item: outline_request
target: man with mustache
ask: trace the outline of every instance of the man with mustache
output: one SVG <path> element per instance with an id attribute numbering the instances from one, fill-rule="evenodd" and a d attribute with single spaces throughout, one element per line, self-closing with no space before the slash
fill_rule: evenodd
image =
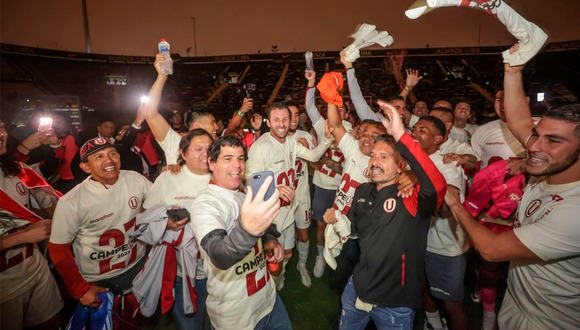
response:
<path id="1" fill-rule="evenodd" d="M 394 328 L 413 329 L 414 309 L 421 307 L 421 284 L 424 274 L 424 260 L 428 231 L 431 215 L 440 205 L 446 189 L 445 180 L 428 156 L 405 130 L 404 125 L 396 109 L 387 103 L 379 102 L 379 104 L 389 120 L 382 121 L 389 135 L 379 135 L 371 150 L 369 164 L 371 182 L 362 184 L 356 190 L 348 216 L 352 224 L 352 235 L 357 235 L 360 248 L 360 259 L 342 295 L 342 315 L 339 329 L 364 329 L 371 317 L 378 328 Z M 398 194 L 397 179 L 408 163 L 420 182 L 409 197 L 404 198 Z"/>

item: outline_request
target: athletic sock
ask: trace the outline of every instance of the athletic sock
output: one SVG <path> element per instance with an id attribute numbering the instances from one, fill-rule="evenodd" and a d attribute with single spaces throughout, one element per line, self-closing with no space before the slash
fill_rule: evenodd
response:
<path id="1" fill-rule="evenodd" d="M 303 242 L 298 240 L 297 243 L 297 248 L 299 260 L 298 262 L 304 265 L 306 264 L 308 258 L 309 250 L 309 241 Z"/>
<path id="2" fill-rule="evenodd" d="M 443 328 L 442 319 L 441 321 L 440 315 L 438 311 L 433 312 L 429 312 L 425 311 L 426 318 L 428 323 L 435 329 L 439 329 Z"/>
<path id="3" fill-rule="evenodd" d="M 494 312 L 495 308 L 495 303 L 497 295 L 497 289 L 483 288 L 481 288 L 480 292 L 480 296 L 481 300 L 484 310 L 490 312 Z"/>
<path id="4" fill-rule="evenodd" d="M 317 245 L 318 255 L 318 256 L 323 257 L 323 255 L 324 245 Z"/>

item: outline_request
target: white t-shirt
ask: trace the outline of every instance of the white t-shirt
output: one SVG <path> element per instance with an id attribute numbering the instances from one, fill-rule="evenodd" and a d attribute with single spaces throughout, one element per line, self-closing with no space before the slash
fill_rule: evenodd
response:
<path id="1" fill-rule="evenodd" d="M 337 191 L 333 207 L 337 209 L 346 216 L 350 209 L 355 190 L 361 184 L 369 181 L 370 175 L 368 167 L 370 157 L 365 155 L 360 150 L 358 140 L 357 140 L 349 134 L 345 134 L 342 138 L 338 146 L 343 153 L 345 158 L 343 168 L 343 172 L 340 185 Z"/>
<path id="2" fill-rule="evenodd" d="M 451 218 L 432 217 L 428 233 L 427 244 L 427 251 L 441 255 L 450 257 L 460 255 L 466 252 L 469 248 L 469 242 L 466 234 L 456 220 L 451 215 Z M 461 167 L 456 166 L 456 162 L 444 164 L 442 154 L 440 150 L 430 155 L 430 158 L 444 177 L 447 184 L 460 189 L 460 195 L 463 202 L 465 195 L 465 187 L 466 177 Z"/>
<path id="3" fill-rule="evenodd" d="M 580 181 L 561 185 L 550 185 L 543 181 L 536 184 L 528 184 L 520 203 L 514 233 L 522 243 L 543 261 L 511 260 L 509 269 L 508 288 L 498 319 L 500 328 L 505 329 L 577 329 L 580 324 L 580 223 L 578 215 L 580 208 Z"/>
<path id="4" fill-rule="evenodd" d="M 471 139 L 471 144 L 474 150 L 479 156 L 481 160 L 481 169 L 486 168 L 491 157 L 498 156 L 506 160 L 513 157 L 525 158 L 525 149 L 508 128 L 507 123 L 499 119 L 485 124 L 476 129 Z"/>
<path id="5" fill-rule="evenodd" d="M 164 205 L 168 206 L 175 205 L 184 208 L 190 207 L 194 199 L 203 191 L 207 188 L 212 174 L 199 175 L 192 172 L 184 165 L 181 169 L 180 173 L 176 174 L 172 174 L 168 171 L 161 173 L 153 185 L 143 205 L 146 210 L 157 205 Z M 192 210 L 189 210 L 193 217 Z"/>
<path id="6" fill-rule="evenodd" d="M 72 242 L 73 252 L 77 266 L 84 279 L 89 282 L 93 282 L 114 277 L 124 272 L 144 256 L 145 250 L 144 244 L 130 237 L 136 227 L 136 218 L 152 184 L 143 176 L 133 171 L 127 171 L 121 170 L 118 181 L 113 186 L 106 186 L 90 178 L 86 179 L 61 198 L 54 213 L 50 242 L 56 244 L 67 244 Z"/>
<path id="7" fill-rule="evenodd" d="M 461 142 L 449 137 L 443 144 L 441 144 L 439 149 L 442 154 L 455 153 L 461 155 L 469 154 L 475 156 L 478 161 L 480 160 L 480 156 L 477 154 L 469 143 Z"/>
<path id="8" fill-rule="evenodd" d="M 163 205 L 170 206 L 175 205 L 183 208 L 187 208 L 190 214 L 190 221 L 195 221 L 195 212 L 190 207 L 192 203 L 198 195 L 208 187 L 211 178 L 211 174 L 199 175 L 192 172 L 184 165 L 181 169 L 180 173 L 175 175 L 168 171 L 161 173 L 154 183 L 143 205 L 146 210 L 157 205 Z M 205 274 L 203 270 L 203 260 L 198 259 L 198 265 L 196 275 L 196 279 L 205 279 Z M 178 271 L 178 276 L 182 275 L 180 258 L 177 259 Z"/>
<path id="9" fill-rule="evenodd" d="M 204 249 L 200 249 L 204 260 L 204 268 L 208 278 L 207 283 L 208 296 L 206 301 L 207 309 L 213 327 L 217 329 L 253 329 L 260 320 L 272 311 L 276 297 L 275 285 L 267 268 L 267 263 L 264 257 L 264 250 L 260 239 L 258 240 L 253 249 L 241 260 L 226 270 L 222 270 L 214 266 Z M 240 210 L 246 195 L 240 192 L 228 190 L 212 184 L 192 203 L 191 209 L 197 210 L 196 215 L 197 221 L 192 222 L 192 227 L 196 237 L 202 241 L 207 234 L 217 229 L 222 229 L 229 233 L 235 227 L 240 225 Z"/>
<path id="10" fill-rule="evenodd" d="M 168 131 L 163 141 L 156 140 L 161 147 L 164 152 L 167 164 L 169 165 L 173 164 L 177 164 L 177 160 L 179 156 L 179 145 L 181 141 L 182 137 L 181 135 L 172 129 L 168 129 Z"/>
<path id="11" fill-rule="evenodd" d="M 449 133 L 449 137 L 450 137 L 461 142 L 470 143 L 471 138 L 471 134 L 467 128 L 467 125 L 464 129 L 453 126 L 452 127 Z"/>

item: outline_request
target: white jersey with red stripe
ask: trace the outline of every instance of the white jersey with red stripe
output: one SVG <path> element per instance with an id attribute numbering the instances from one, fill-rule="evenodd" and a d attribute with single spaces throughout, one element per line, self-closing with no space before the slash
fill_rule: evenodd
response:
<path id="1" fill-rule="evenodd" d="M 212 263 L 205 250 L 201 249 L 204 260 L 204 269 L 208 277 L 207 284 L 208 295 L 206 304 L 212 325 L 215 329 L 253 329 L 260 320 L 272 311 L 276 297 L 276 293 L 273 280 L 268 271 L 261 240 L 258 240 L 249 253 L 236 263 L 225 270 L 221 270 Z M 199 211 L 196 215 L 196 220 L 191 223 L 196 237 L 203 241 L 204 237 L 213 231 L 221 229 L 229 233 L 235 227 L 240 225 L 240 210 L 245 197 L 244 193 L 228 190 L 216 185 L 210 184 L 208 189 L 201 194 L 194 202 L 191 207 Z"/>
<path id="2" fill-rule="evenodd" d="M 42 258 L 36 244 L 23 244 L 0 252 L 0 303 L 3 303 L 16 297 L 31 289 L 37 283 L 39 278 L 46 267 L 46 260 Z M 0 169 L 0 187 L 8 196 L 4 195 L 2 198 L 11 199 L 22 206 L 27 206 L 28 204 L 30 193 L 18 176 L 5 176 L 3 171 Z M 6 212 L 12 214 L 9 210 L 2 208 L 2 212 Z M 9 202 L 9 200 L 4 200 L 3 203 Z"/>
<path id="3" fill-rule="evenodd" d="M 313 184 L 321 188 L 329 190 L 334 190 L 339 187 L 342 175 L 334 171 L 325 164 L 323 164 L 320 170 L 315 170 L 313 178 Z M 329 159 L 342 165 L 344 161 L 344 156 L 341 150 L 336 147 L 331 147 L 326 150 L 324 156 Z M 319 137 L 319 144 L 321 140 L 320 136 L 324 136 L 325 128 L 325 120 L 319 120 L 313 125 Z M 351 123 L 343 120 L 342 123 L 347 132 L 352 129 Z"/>
<path id="4" fill-rule="evenodd" d="M 525 189 L 517 211 L 517 219 L 514 224 L 513 233 L 522 244 L 541 260 L 513 259 L 510 263 L 506 294 L 498 318 L 500 329 L 577 329 L 580 322 L 580 239 L 580 223 L 578 216 L 580 201 L 580 181 L 562 184 L 548 184 L 544 178 L 532 177 Z"/>
<path id="5" fill-rule="evenodd" d="M 133 265 L 144 256 L 145 246 L 130 236 L 136 229 L 136 216 L 139 212 L 151 186 L 150 182 L 143 176 L 133 171 L 127 171 L 121 170 L 118 181 L 114 185 L 106 186 L 101 183 L 88 178 L 74 188 L 60 199 L 54 214 L 51 237 L 50 242 L 54 244 L 65 244 L 72 243 L 75 260 L 81 274 L 86 281 L 92 282 L 117 276 Z"/>
<path id="6" fill-rule="evenodd" d="M 296 204 L 310 203 L 310 192 L 308 182 L 308 162 L 300 158 L 296 158 L 295 163 L 295 169 L 296 177 L 294 187 L 295 185 L 295 196 Z M 297 130 L 291 137 L 297 140 L 301 138 L 305 138 L 308 143 L 308 148 L 310 149 L 314 148 L 313 139 L 312 135 L 305 131 Z"/>
<path id="7" fill-rule="evenodd" d="M 343 153 L 345 158 L 343 169 L 343 173 L 339 187 L 337 191 L 333 207 L 337 209 L 346 216 L 350 209 L 355 190 L 360 185 L 369 181 L 370 175 L 368 167 L 369 161 L 369 156 L 364 155 L 360 149 L 358 140 L 347 133 L 342 138 L 338 146 Z"/>
<path id="8" fill-rule="evenodd" d="M 245 170 L 246 182 L 250 182 L 251 174 L 264 171 L 270 171 L 274 172 L 276 187 L 285 186 L 295 189 L 296 174 L 294 165 L 296 161 L 296 140 L 288 136 L 284 143 L 280 143 L 269 132 L 262 135 L 252 146 L 249 152 Z M 293 208 L 290 203 L 284 202 L 281 205 L 280 212 L 274 221 L 279 231 L 283 230 L 293 224 Z"/>

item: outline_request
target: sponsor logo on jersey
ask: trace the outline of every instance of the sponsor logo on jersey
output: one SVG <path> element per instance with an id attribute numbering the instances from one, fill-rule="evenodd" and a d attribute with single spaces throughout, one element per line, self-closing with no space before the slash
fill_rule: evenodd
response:
<path id="1" fill-rule="evenodd" d="M 553 195 L 552 197 L 552 200 L 558 202 L 563 200 L 564 198 L 556 194 L 557 195 Z"/>
<path id="2" fill-rule="evenodd" d="M 197 198 L 194 196 L 178 196 L 174 197 L 174 200 L 194 200 Z"/>
<path id="3" fill-rule="evenodd" d="M 487 142 L 484 144 L 489 145 L 505 145 L 505 143 L 503 142 Z"/>
<path id="4" fill-rule="evenodd" d="M 135 196 L 134 196 L 130 198 L 128 204 L 129 205 L 131 209 L 136 209 L 139 205 L 139 201 L 137 197 Z"/>
<path id="5" fill-rule="evenodd" d="M 107 214 L 95 219 L 89 221 L 89 224 L 92 224 L 100 221 L 110 217 L 114 215 L 114 212 L 110 212 L 112 213 Z"/>
<path id="6" fill-rule="evenodd" d="M 386 200 L 385 201 L 383 207 L 384 211 L 388 213 L 392 213 L 395 209 L 396 205 L 396 201 L 394 198 L 390 198 Z"/>
<path id="7" fill-rule="evenodd" d="M 19 194 L 23 196 L 26 195 L 27 189 L 22 182 L 18 182 L 15 187 L 15 188 L 18 193 Z"/>
<path id="8" fill-rule="evenodd" d="M 530 203 L 526 209 L 525 211 L 525 215 L 526 217 L 530 217 L 532 214 L 538 210 L 542 203 L 539 199 L 537 199 L 530 202 Z"/>

